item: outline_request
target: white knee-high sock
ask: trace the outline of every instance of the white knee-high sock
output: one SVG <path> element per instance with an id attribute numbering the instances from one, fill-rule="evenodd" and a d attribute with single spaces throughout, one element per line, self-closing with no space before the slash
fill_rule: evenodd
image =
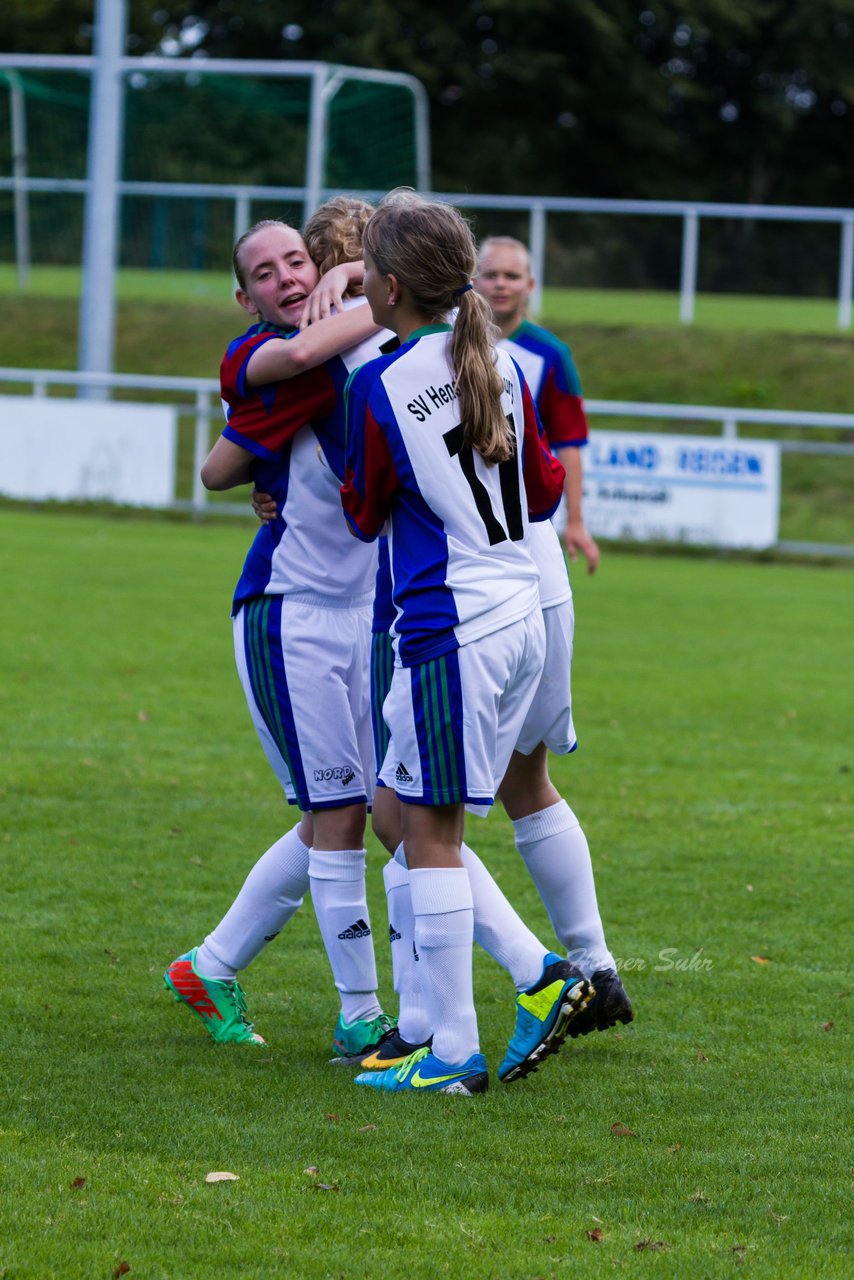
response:
<path id="1" fill-rule="evenodd" d="M 376 996 L 378 982 L 366 896 L 365 877 L 366 850 L 320 850 L 312 848 L 309 853 L 309 871 L 312 899 L 320 930 L 340 997 L 345 1022 L 374 1017 L 381 1012 Z"/>
<path id="2" fill-rule="evenodd" d="M 432 1034 L 420 977 L 421 962 L 415 945 L 415 919 L 412 908 L 408 871 L 401 843 L 393 859 L 386 863 L 383 871 L 387 900 L 394 989 L 399 998 L 398 1029 L 400 1036 L 411 1044 L 425 1043 Z"/>
<path id="3" fill-rule="evenodd" d="M 472 894 L 474 917 L 474 941 L 508 971 L 518 991 L 522 991 L 535 984 L 542 976 L 543 962 L 548 950 L 535 936 L 515 911 L 478 855 L 464 843 L 461 848 L 461 858 L 468 873 Z"/>
<path id="4" fill-rule="evenodd" d="M 588 977 L 597 970 L 615 968 L 614 959 L 607 947 L 597 901 L 589 846 L 576 816 L 563 799 L 551 806 L 513 822 L 516 844 L 545 905 L 557 937 L 567 949 L 570 958 Z"/>
<path id="5" fill-rule="evenodd" d="M 246 967 L 281 930 L 299 907 L 308 888 L 309 849 L 299 836 L 298 827 L 294 827 L 263 854 L 249 873 L 237 897 L 223 919 L 207 937 L 197 953 L 196 968 L 203 976 L 214 979 L 233 979 L 238 971 Z"/>
<path id="6" fill-rule="evenodd" d="M 473 912 L 471 890 L 466 869 L 453 867 L 412 869 L 409 874 L 413 910 L 415 918 L 415 938 L 428 1014 L 433 1031 L 433 1053 L 447 1064 L 460 1065 L 479 1049 L 477 1022 L 473 1001 L 472 972 Z"/>

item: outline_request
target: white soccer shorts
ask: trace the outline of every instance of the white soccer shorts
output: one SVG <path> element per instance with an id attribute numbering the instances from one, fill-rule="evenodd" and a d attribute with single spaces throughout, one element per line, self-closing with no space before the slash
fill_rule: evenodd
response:
<path id="1" fill-rule="evenodd" d="M 512 754 L 541 675 L 545 648 L 545 631 L 539 607 L 522 620 L 431 661 L 409 668 L 395 666 L 390 690 L 382 709 L 392 736 L 380 775 L 383 784 L 393 788 L 403 802 L 433 805 L 460 803 L 491 805 Z"/>
<path id="2" fill-rule="evenodd" d="M 371 603 L 339 602 L 336 598 L 305 595 L 261 596 L 247 602 L 234 618 L 234 638 L 237 667 L 255 729 L 267 757 L 290 803 L 298 804 L 303 811 L 371 801 L 375 780 L 372 743 L 369 668 L 371 633 Z"/>
<path id="3" fill-rule="evenodd" d="M 574 619 L 574 602 L 571 599 L 543 610 L 546 640 L 546 652 L 541 680 L 525 719 L 516 749 L 527 756 L 542 742 L 556 754 L 568 754 L 576 749 L 577 741 L 572 715 L 571 690 L 571 666 L 573 649 Z"/>

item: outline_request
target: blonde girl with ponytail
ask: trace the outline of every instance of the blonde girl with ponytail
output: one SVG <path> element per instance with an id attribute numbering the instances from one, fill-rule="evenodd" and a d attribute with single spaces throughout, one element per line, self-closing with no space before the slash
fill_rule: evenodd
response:
<path id="1" fill-rule="evenodd" d="M 455 208 L 396 191 L 373 214 L 363 236 L 364 290 L 376 323 L 395 332 L 401 347 L 358 369 L 348 382 L 346 472 L 341 501 L 353 534 L 368 542 L 387 531 L 391 565 L 395 662 L 391 686 L 382 711 L 392 736 L 380 774 L 380 785 L 393 789 L 401 802 L 403 842 L 415 919 L 415 937 L 433 1041 L 393 1069 L 363 1073 L 356 1082 L 385 1090 L 440 1091 L 472 1096 L 488 1087 L 487 1065 L 479 1047 L 471 974 L 473 915 L 471 886 L 460 856 L 465 805 L 491 806 L 543 670 L 544 634 L 538 594 L 538 573 L 528 547 L 528 521 L 548 519 L 562 494 L 563 469 L 541 444 L 536 411 L 517 366 L 495 347 L 489 309 L 471 287 L 477 256 L 469 226 Z M 578 980 L 567 973 L 556 978 L 544 1003 L 563 1003 Z"/>

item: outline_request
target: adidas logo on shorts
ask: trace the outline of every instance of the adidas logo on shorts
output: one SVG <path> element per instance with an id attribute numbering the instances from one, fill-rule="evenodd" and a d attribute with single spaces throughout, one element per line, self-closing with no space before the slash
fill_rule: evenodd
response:
<path id="1" fill-rule="evenodd" d="M 398 762 L 395 773 L 395 781 L 402 784 L 410 784 L 414 782 L 414 778 L 408 771 L 406 767 L 402 762 Z"/>
<path id="2" fill-rule="evenodd" d="M 394 942 L 400 940 L 401 936 L 400 932 L 396 931 L 393 924 L 389 923 L 389 941 Z"/>
<path id="3" fill-rule="evenodd" d="M 350 926 L 338 934 L 339 940 L 353 940 L 358 938 L 371 936 L 371 931 L 370 927 L 363 919 L 359 919 Z"/>

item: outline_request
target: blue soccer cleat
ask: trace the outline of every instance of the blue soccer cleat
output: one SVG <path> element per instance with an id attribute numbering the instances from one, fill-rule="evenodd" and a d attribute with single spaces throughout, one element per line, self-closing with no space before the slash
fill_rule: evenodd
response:
<path id="1" fill-rule="evenodd" d="M 569 1032 L 572 1019 L 586 1007 L 595 993 L 593 986 L 574 965 L 549 952 L 544 959 L 542 978 L 533 986 L 518 995 L 516 1005 L 516 1025 L 505 1056 L 498 1069 L 499 1080 L 509 1082 L 521 1078 L 536 1070 L 544 1058 L 558 1051 Z"/>
<path id="2" fill-rule="evenodd" d="M 369 1071 L 356 1076 L 355 1082 L 360 1085 L 366 1085 L 382 1091 L 394 1092 L 419 1090 L 471 1096 L 485 1092 L 488 1087 L 488 1077 L 485 1057 L 479 1053 L 472 1054 L 467 1061 L 459 1066 L 452 1066 L 441 1061 L 425 1046 L 410 1054 L 400 1066 L 380 1071 Z"/>

